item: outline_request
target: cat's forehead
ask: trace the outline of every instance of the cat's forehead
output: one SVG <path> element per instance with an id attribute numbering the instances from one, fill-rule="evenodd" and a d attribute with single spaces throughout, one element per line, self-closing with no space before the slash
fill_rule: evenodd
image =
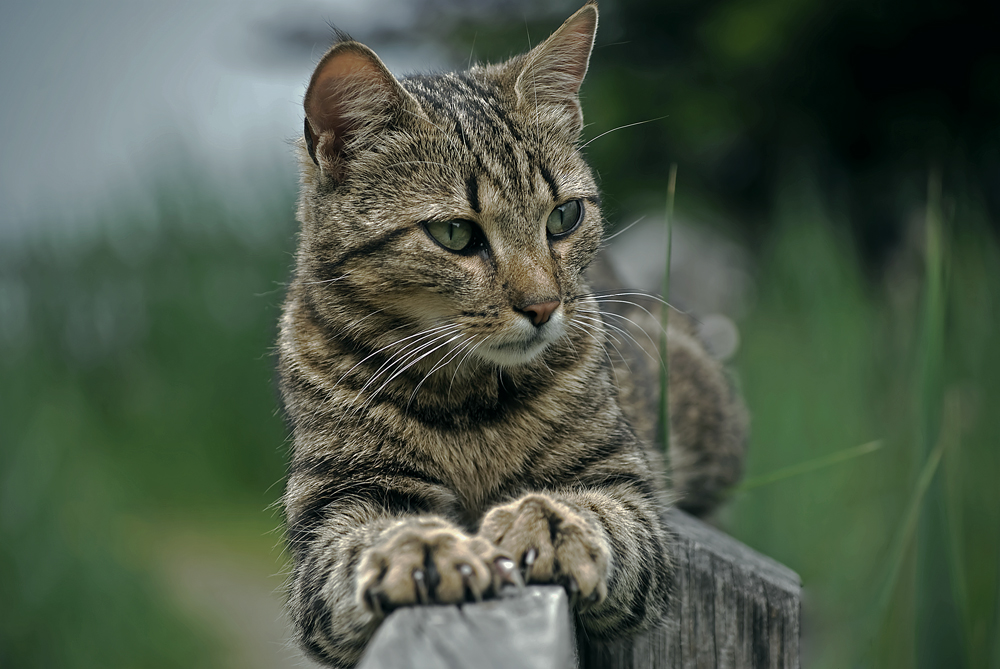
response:
<path id="1" fill-rule="evenodd" d="M 473 209 L 515 205 L 529 209 L 550 207 L 552 203 L 585 194 L 580 189 L 589 190 L 590 174 L 574 146 L 544 124 L 543 120 L 518 108 L 516 96 L 511 86 L 501 77 L 484 70 L 411 77 L 400 82 L 419 103 L 430 121 L 419 132 L 428 135 L 425 150 L 434 153 L 421 158 L 442 163 L 449 167 L 444 173 L 459 180 Z"/>
<path id="2" fill-rule="evenodd" d="M 487 133 L 491 135 L 507 133 L 517 136 L 522 134 L 518 128 L 519 122 L 515 114 L 516 98 L 514 92 L 501 78 L 488 76 L 471 71 L 415 76 L 402 80 L 402 86 L 416 98 L 427 115 L 433 122 L 461 123 L 469 133 L 478 134 Z"/>
<path id="3" fill-rule="evenodd" d="M 469 72 L 416 77 L 406 80 L 402 83 L 418 101 L 431 124 L 424 131 L 441 136 L 455 160 L 470 159 L 477 161 L 489 158 L 508 157 L 520 152 L 538 153 L 551 147 L 544 147 L 539 127 L 527 127 L 523 112 L 518 111 L 515 93 L 496 78 L 478 77 Z"/>

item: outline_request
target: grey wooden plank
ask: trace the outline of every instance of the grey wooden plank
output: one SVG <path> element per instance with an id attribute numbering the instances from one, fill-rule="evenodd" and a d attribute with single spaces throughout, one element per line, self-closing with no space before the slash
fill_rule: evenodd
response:
<path id="1" fill-rule="evenodd" d="M 376 632 L 358 669 L 458 669 L 471 668 L 496 669 L 572 669 L 577 667 L 576 648 L 566 593 L 560 586 L 533 586 L 525 589 L 522 595 L 460 606 L 431 606 L 402 608 L 392 613 Z"/>

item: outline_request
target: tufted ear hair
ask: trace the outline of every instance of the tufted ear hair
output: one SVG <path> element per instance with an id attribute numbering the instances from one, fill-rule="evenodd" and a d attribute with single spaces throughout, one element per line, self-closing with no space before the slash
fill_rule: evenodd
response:
<path id="1" fill-rule="evenodd" d="M 597 2 L 590 1 L 568 19 L 550 37 L 526 54 L 522 70 L 518 76 L 515 85 L 519 103 L 533 106 L 556 113 L 556 122 L 575 138 L 582 129 L 583 119 L 578 94 L 587 71 L 598 22 Z"/>
<path id="2" fill-rule="evenodd" d="M 304 99 L 305 116 L 304 127 L 304 139 L 310 156 L 323 172 L 338 181 L 342 178 L 352 151 L 368 144 L 400 114 L 407 110 L 422 116 L 419 104 L 397 81 L 374 52 L 363 44 L 351 40 L 338 42 L 322 57 L 313 74 Z"/>

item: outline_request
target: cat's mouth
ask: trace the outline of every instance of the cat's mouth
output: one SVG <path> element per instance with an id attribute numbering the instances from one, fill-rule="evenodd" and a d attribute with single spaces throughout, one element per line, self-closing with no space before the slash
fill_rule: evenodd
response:
<path id="1" fill-rule="evenodd" d="M 522 330 L 502 340 L 490 343 L 476 350 L 479 356 L 493 363 L 506 367 L 518 366 L 528 364 L 536 358 L 553 342 L 559 337 L 563 330 L 561 319 L 555 318 L 541 327 L 530 326 L 531 330 Z"/>

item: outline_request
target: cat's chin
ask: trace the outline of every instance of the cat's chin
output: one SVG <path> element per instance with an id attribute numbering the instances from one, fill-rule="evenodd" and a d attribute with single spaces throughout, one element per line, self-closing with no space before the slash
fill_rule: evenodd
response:
<path id="1" fill-rule="evenodd" d="M 542 340 L 536 343 L 520 345 L 511 344 L 485 350 L 485 346 L 475 352 L 481 359 L 502 368 L 518 367 L 529 364 L 533 361 L 537 360 L 549 345 L 548 341 Z"/>
<path id="2" fill-rule="evenodd" d="M 480 359 L 503 368 L 520 367 L 539 360 L 544 352 L 562 334 L 562 328 L 558 318 L 554 320 L 540 330 L 532 332 L 522 339 L 516 339 L 499 342 L 490 346 L 483 346 L 476 349 L 476 354 Z"/>

